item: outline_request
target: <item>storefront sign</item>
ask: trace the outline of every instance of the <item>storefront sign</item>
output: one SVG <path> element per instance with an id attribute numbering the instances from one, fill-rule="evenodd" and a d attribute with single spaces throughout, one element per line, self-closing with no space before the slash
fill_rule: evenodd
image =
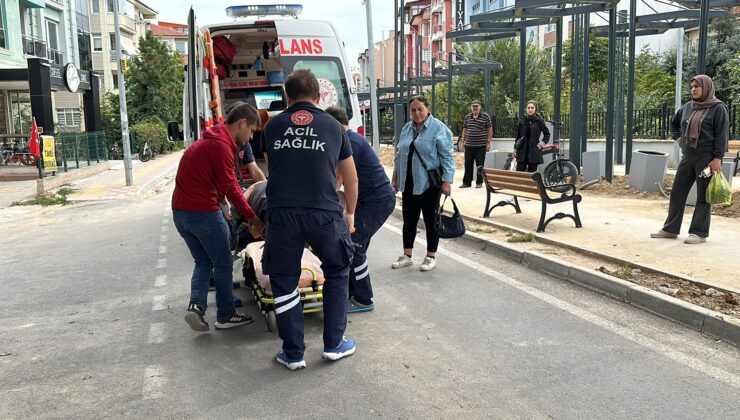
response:
<path id="1" fill-rule="evenodd" d="M 455 30 L 463 30 L 465 27 L 465 0 L 456 0 L 456 4 L 455 6 L 456 10 L 455 15 Z"/>
<path id="2" fill-rule="evenodd" d="M 49 136 L 43 135 L 41 138 L 43 142 L 43 155 L 44 169 L 48 171 L 57 171 L 57 164 L 55 154 L 55 142 L 53 136 Z"/>
<path id="3" fill-rule="evenodd" d="M 50 81 L 53 88 L 57 90 L 64 90 L 72 92 L 76 92 L 79 90 L 90 90 L 90 72 L 88 71 L 78 69 L 71 63 L 69 63 L 65 66 L 61 66 L 56 64 L 50 63 Z M 70 89 L 74 86 L 78 87 L 74 90 Z"/>

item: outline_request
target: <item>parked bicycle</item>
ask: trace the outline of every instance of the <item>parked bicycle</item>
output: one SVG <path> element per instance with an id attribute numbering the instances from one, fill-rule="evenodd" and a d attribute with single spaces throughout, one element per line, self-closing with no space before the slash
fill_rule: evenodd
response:
<path id="1" fill-rule="evenodd" d="M 0 147 L 0 164 L 7 165 L 14 163 L 21 164 L 27 166 L 34 166 L 36 163 L 35 157 L 29 153 L 27 148 L 22 141 L 21 144 L 15 143 L 12 144 L 4 143 Z"/>
<path id="2" fill-rule="evenodd" d="M 145 140 L 145 141 L 140 150 L 138 156 L 140 161 L 142 162 L 146 162 L 152 159 L 153 155 L 153 152 L 149 145 L 148 140 Z"/>

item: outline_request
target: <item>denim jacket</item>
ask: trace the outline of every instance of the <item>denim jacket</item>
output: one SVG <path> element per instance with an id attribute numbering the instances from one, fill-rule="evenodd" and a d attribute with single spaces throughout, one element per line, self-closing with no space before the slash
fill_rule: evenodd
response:
<path id="1" fill-rule="evenodd" d="M 452 183 L 456 167 L 453 153 L 452 132 L 440 121 L 430 115 L 424 123 L 424 128 L 418 136 L 414 144 L 417 152 L 413 157 L 412 166 L 412 171 L 414 183 L 413 194 L 420 195 L 429 188 L 429 181 L 427 173 L 419 159 L 420 155 L 428 169 L 441 167 L 443 181 Z M 399 189 L 403 191 L 405 187 L 407 171 L 408 155 L 411 144 L 414 140 L 415 128 L 413 121 L 409 121 L 402 129 L 399 139 L 395 162 L 396 177 Z"/>

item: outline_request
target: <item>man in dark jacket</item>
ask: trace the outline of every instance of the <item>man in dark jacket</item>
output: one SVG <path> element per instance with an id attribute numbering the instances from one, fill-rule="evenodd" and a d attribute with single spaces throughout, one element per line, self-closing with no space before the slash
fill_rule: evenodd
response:
<path id="1" fill-rule="evenodd" d="M 259 121 L 258 112 L 249 104 L 240 104 L 232 108 L 224 125 L 218 125 L 207 130 L 201 139 L 188 148 L 181 159 L 176 176 L 176 184 L 172 199 L 173 218 L 176 228 L 185 241 L 195 262 L 191 283 L 191 297 L 185 320 L 194 331 L 206 331 L 210 328 L 205 316 L 207 305 L 208 281 L 213 270 L 216 285 L 217 321 L 215 325 L 217 329 L 230 328 L 251 323 L 253 318 L 235 311 L 232 285 L 232 262 L 229 243 L 229 228 L 219 206 L 226 196 L 247 220 L 247 224 L 262 231 L 262 221 L 257 218 L 243 196 L 234 173 L 234 157 L 238 146 L 248 142 Z"/>

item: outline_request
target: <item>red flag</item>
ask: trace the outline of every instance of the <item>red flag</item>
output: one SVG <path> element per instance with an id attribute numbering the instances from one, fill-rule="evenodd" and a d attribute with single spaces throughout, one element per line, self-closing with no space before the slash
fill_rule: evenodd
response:
<path id="1" fill-rule="evenodd" d="M 35 118 L 35 116 L 32 121 L 32 125 L 31 136 L 29 145 L 30 153 L 38 158 L 42 157 L 41 156 L 39 144 L 39 137 L 38 130 Z"/>

